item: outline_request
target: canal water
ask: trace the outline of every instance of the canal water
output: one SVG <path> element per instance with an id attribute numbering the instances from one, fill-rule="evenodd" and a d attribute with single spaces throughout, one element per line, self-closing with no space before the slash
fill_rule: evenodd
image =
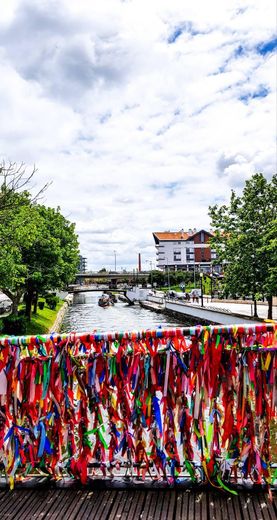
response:
<path id="1" fill-rule="evenodd" d="M 190 323 L 178 320 L 165 314 L 159 313 L 142 308 L 138 305 L 130 306 L 124 302 L 118 301 L 115 305 L 104 308 L 98 305 L 98 300 L 102 293 L 100 292 L 87 292 L 74 295 L 74 301 L 72 306 L 68 310 L 63 323 L 62 332 L 70 332 L 95 331 L 100 332 L 113 331 L 154 329 L 160 326 L 165 327 L 190 325 Z"/>

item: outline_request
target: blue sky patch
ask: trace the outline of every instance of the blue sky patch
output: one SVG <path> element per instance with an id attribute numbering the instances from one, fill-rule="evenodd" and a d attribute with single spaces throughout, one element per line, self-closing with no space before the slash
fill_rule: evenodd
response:
<path id="1" fill-rule="evenodd" d="M 175 29 L 173 33 L 168 37 L 168 43 L 171 44 L 175 42 L 182 33 L 183 32 L 182 28 L 179 28 Z"/>
<path id="2" fill-rule="evenodd" d="M 243 46 L 241 45 L 240 45 L 235 49 L 234 54 L 234 55 L 236 58 L 241 56 L 245 54 L 245 50 Z"/>
<path id="3" fill-rule="evenodd" d="M 267 96 L 269 92 L 269 88 L 268 90 L 265 86 L 261 85 L 255 92 L 249 92 L 239 97 L 240 101 L 241 101 L 246 104 L 247 104 L 249 100 L 257 98 L 263 98 Z"/>
<path id="4" fill-rule="evenodd" d="M 272 52 L 276 49 L 277 49 L 277 38 L 273 38 L 273 39 L 267 42 L 264 42 L 260 44 L 257 48 L 258 53 L 262 55 L 265 55 Z"/>
<path id="5" fill-rule="evenodd" d="M 179 188 L 183 185 L 183 182 L 177 181 L 176 182 L 172 181 L 174 182 L 160 183 L 155 183 L 151 184 L 151 188 L 155 190 L 165 190 L 169 192 L 169 194 L 173 194 L 174 191 Z"/>
<path id="6" fill-rule="evenodd" d="M 176 41 L 182 33 L 186 32 L 193 36 L 199 34 L 199 30 L 198 32 L 194 27 L 194 26 L 190 21 L 186 21 L 174 29 L 174 30 L 170 35 L 167 40 L 169 44 L 175 43 Z"/>

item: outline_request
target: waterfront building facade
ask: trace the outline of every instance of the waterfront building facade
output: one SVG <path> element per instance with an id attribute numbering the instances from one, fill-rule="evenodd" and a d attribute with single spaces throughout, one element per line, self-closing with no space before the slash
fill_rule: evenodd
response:
<path id="1" fill-rule="evenodd" d="M 87 258 L 82 256 L 83 255 L 79 255 L 79 263 L 78 272 L 83 274 L 84 273 L 87 271 Z"/>
<path id="2" fill-rule="evenodd" d="M 203 229 L 199 230 L 193 229 L 186 231 L 182 230 L 175 232 L 168 231 L 162 232 L 154 232 L 153 235 L 156 248 L 157 268 L 162 269 L 196 271 L 210 273 L 211 271 L 220 272 L 220 267 L 214 264 L 216 257 L 216 252 L 212 250 L 209 243 L 212 236 L 212 233 Z"/>

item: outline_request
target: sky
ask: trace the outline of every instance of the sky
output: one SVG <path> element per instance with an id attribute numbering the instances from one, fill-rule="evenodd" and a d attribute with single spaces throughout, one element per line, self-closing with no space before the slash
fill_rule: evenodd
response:
<path id="1" fill-rule="evenodd" d="M 196 228 L 210 229 L 208 206 L 228 202 L 232 188 L 239 193 L 246 179 L 256 172 L 262 172 L 269 180 L 276 171 L 276 3 L 272 0 L 210 0 L 195 0 L 188 2 L 181 0 L 77 0 L 0 0 L 0 160 L 25 163 L 27 172 L 37 166 L 34 190 L 51 181 L 43 201 L 48 206 L 60 206 L 62 213 L 76 225 L 82 255 L 88 258 L 88 269 L 114 269 L 115 255 L 118 269 L 132 270 L 137 267 L 138 252 L 142 257 L 142 266 L 147 269 L 156 258 L 152 232 Z"/>

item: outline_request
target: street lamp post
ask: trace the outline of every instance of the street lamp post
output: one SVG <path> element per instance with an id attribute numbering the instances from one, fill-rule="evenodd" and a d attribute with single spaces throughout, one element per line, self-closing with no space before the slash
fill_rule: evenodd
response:
<path id="1" fill-rule="evenodd" d="M 166 257 L 167 268 L 168 282 L 168 290 L 170 290 L 170 281 L 169 268 L 168 257 Z"/>
<path id="2" fill-rule="evenodd" d="M 114 250 L 114 261 L 115 273 L 116 271 L 116 250 Z"/>
<path id="3" fill-rule="evenodd" d="M 152 271 L 153 267 L 152 269 L 153 262 L 150 260 L 146 260 L 147 264 L 148 262 L 150 266 L 150 273 L 151 287 L 153 287 L 153 273 Z"/>
<path id="4" fill-rule="evenodd" d="M 151 276 L 151 287 L 153 287 L 153 275 L 152 268 L 153 270 L 152 265 L 152 261 L 150 261 Z"/>
<path id="5" fill-rule="evenodd" d="M 203 307 L 204 306 L 203 301 L 203 272 L 200 272 L 200 283 L 201 299 L 201 307 Z"/>

